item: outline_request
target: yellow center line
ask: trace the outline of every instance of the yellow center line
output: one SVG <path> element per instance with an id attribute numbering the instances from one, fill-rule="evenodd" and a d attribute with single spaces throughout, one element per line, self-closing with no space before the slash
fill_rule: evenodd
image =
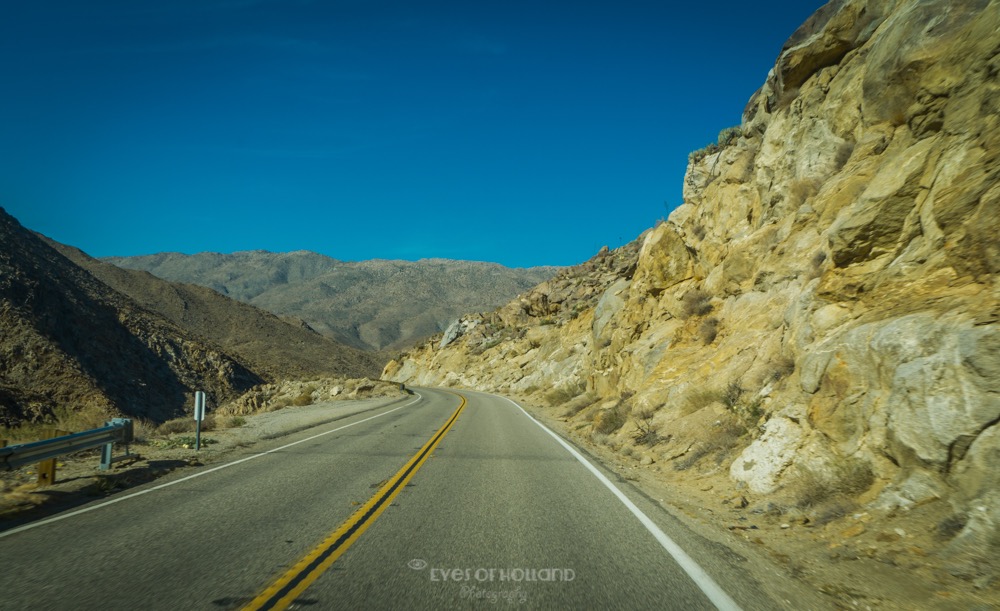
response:
<path id="1" fill-rule="evenodd" d="M 424 446 L 372 497 L 322 542 L 246 606 L 243 611 L 269 609 L 284 610 L 343 554 L 377 518 L 405 486 L 430 455 L 454 423 L 466 405 L 466 398 L 458 394 L 462 402 L 446 422 Z"/>

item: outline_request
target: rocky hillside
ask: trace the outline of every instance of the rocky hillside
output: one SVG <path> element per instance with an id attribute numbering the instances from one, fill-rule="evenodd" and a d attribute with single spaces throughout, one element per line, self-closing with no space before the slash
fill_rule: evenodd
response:
<path id="1" fill-rule="evenodd" d="M 195 389 L 205 390 L 213 406 L 234 399 L 257 384 L 284 376 L 319 373 L 356 375 L 369 373 L 377 367 L 369 355 L 346 349 L 316 334 L 201 288 L 172 285 L 139 272 L 127 272 L 93 260 L 77 250 L 57 245 L 29 231 L 0 208 L 0 398 L 0 427 L 82 412 L 97 415 L 131 415 L 159 422 L 183 414 Z M 286 347 L 271 345 L 272 340 L 294 343 Z"/>
<path id="2" fill-rule="evenodd" d="M 373 354 L 343 345 L 317 333 L 300 320 L 290 318 L 282 319 L 271 313 L 224 296 L 215 291 L 202 286 L 165 281 L 146 272 L 121 268 L 90 257 L 78 249 L 49 241 L 51 246 L 110 287 L 134 300 L 144 308 L 162 316 L 182 328 L 208 340 L 235 356 L 263 378 L 271 382 L 284 379 L 298 380 L 336 374 L 353 378 L 377 377 L 385 361 Z"/>
<path id="3" fill-rule="evenodd" d="M 571 429 L 656 466 L 726 473 L 731 491 L 756 499 L 783 500 L 809 525 L 856 507 L 890 516 L 929 504 L 938 508 L 939 553 L 953 573 L 988 584 L 1000 542 L 1000 305 L 1000 179 L 1000 2 L 983 0 L 834 0 L 817 12 L 787 41 L 767 81 L 746 105 L 741 126 L 720 133 L 719 142 L 692 154 L 685 180 L 683 205 L 635 243 L 566 272 L 490 314 L 465 316 L 450 332 L 388 364 L 384 376 L 404 382 L 461 386 L 514 394 L 553 408 Z"/>
<path id="4" fill-rule="evenodd" d="M 126 268 L 148 271 L 163 279 L 206 286 L 230 297 L 275 313 L 305 320 L 313 329 L 340 342 L 365 350 L 393 349 L 410 345 L 440 331 L 464 313 L 494 308 L 553 275 L 558 268 L 511 269 L 492 263 L 430 259 L 415 262 L 380 260 L 345 262 L 307 251 L 280 253 L 251 251 L 231 254 L 203 253 L 192 255 L 165 253 L 144 256 L 108 258 L 107 262 Z"/>

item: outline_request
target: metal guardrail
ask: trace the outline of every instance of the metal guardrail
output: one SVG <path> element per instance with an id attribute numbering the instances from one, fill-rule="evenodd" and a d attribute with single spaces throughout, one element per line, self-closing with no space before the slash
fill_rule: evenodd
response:
<path id="1" fill-rule="evenodd" d="M 112 420 L 104 427 L 58 437 L 51 439 L 0 448 L 0 469 L 11 470 L 27 465 L 88 449 L 103 446 L 100 469 L 107 470 L 115 459 L 112 458 L 113 443 L 126 444 L 125 455 L 129 454 L 127 444 L 133 440 L 133 425 L 131 419 L 117 418 Z"/>

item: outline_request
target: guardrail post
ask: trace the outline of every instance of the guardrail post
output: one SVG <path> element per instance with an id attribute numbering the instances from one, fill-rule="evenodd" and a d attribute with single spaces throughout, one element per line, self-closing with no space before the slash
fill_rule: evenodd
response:
<path id="1" fill-rule="evenodd" d="M 112 462 L 113 447 L 113 443 L 108 443 L 102 446 L 101 455 L 101 460 L 99 468 L 102 471 L 109 470 Z"/>
<path id="2" fill-rule="evenodd" d="M 56 483 L 56 458 L 51 458 L 38 463 L 38 471 L 37 486 L 47 486 Z M 56 429 L 51 429 L 47 431 L 45 439 L 53 439 L 70 433 Z"/>

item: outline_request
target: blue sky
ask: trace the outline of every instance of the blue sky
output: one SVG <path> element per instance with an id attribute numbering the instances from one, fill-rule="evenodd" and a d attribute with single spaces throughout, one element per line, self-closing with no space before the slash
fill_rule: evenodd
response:
<path id="1" fill-rule="evenodd" d="M 342 260 L 446 258 L 496 261 L 509 266 L 570 265 L 586 260 L 605 244 L 614 248 L 634 238 L 680 204 L 687 154 L 713 140 L 722 128 L 738 124 L 745 102 L 763 82 L 783 43 L 822 1 L 725 1 L 684 3 L 617 1 L 492 1 L 122 0 L 7 2 L 0 30 L 0 205 L 26 226 L 96 256 L 135 255 L 166 251 L 313 250 Z"/>

